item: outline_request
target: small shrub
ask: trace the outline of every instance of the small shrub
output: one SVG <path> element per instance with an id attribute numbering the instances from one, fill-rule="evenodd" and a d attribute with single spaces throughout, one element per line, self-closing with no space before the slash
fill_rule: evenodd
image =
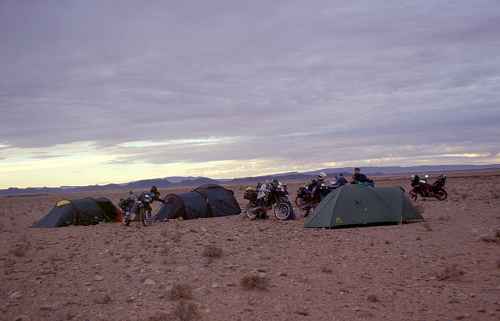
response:
<path id="1" fill-rule="evenodd" d="M 269 281 L 266 277 L 253 273 L 252 274 L 248 274 L 243 277 L 240 282 L 241 285 L 243 289 L 248 290 L 265 290 L 267 289 L 269 285 Z"/>
<path id="2" fill-rule="evenodd" d="M 163 248 L 159 251 L 159 254 L 162 256 L 169 256 L 170 252 L 170 248 L 166 247 L 165 247 Z"/>
<path id="3" fill-rule="evenodd" d="M 431 231 L 433 230 L 429 223 L 428 224 L 427 222 L 423 224 L 424 229 L 427 231 Z"/>
<path id="4" fill-rule="evenodd" d="M 13 248 L 11 248 L 9 252 L 13 255 L 17 257 L 25 257 L 27 253 L 31 246 L 31 244 L 27 242 L 23 243 L 16 244 Z"/>
<path id="5" fill-rule="evenodd" d="M 213 245 L 209 245 L 205 247 L 202 253 L 203 256 L 208 258 L 211 259 L 219 258 L 221 257 L 223 253 L 222 249 L 217 247 Z"/>
<path id="6" fill-rule="evenodd" d="M 321 268 L 321 272 L 324 273 L 329 274 L 333 273 L 333 270 L 328 267 L 325 267 L 325 266 Z"/>
<path id="7" fill-rule="evenodd" d="M 441 281 L 449 280 L 453 281 L 454 280 L 458 280 L 466 273 L 461 270 L 460 270 L 456 264 L 455 264 L 445 268 L 442 272 L 437 275 L 437 279 Z"/>
<path id="8" fill-rule="evenodd" d="M 99 304 L 104 305 L 108 304 L 112 302 L 112 300 L 110 296 L 106 294 L 100 294 L 95 297 L 93 301 L 95 304 Z"/>
<path id="9" fill-rule="evenodd" d="M 303 316 L 309 316 L 309 312 L 306 310 L 301 309 L 296 311 L 295 310 L 295 314 L 297 314 Z"/>
<path id="10" fill-rule="evenodd" d="M 178 231 L 177 231 L 172 235 L 171 240 L 175 243 L 180 243 L 182 239 L 182 236 L 180 232 Z"/>
<path id="11" fill-rule="evenodd" d="M 170 300 L 175 301 L 186 300 L 190 300 L 193 298 L 192 291 L 191 287 L 189 285 L 185 284 L 175 284 L 169 291 L 168 296 Z"/>
<path id="12" fill-rule="evenodd" d="M 479 238 L 482 242 L 489 243 L 497 243 L 499 241 L 497 237 L 495 237 L 488 235 L 483 235 Z"/>
<path id="13" fill-rule="evenodd" d="M 196 305 L 192 302 L 180 301 L 177 305 L 175 309 L 173 314 L 175 319 L 176 319 L 180 321 L 191 321 L 196 320 L 200 318 L 200 314 L 198 309 Z"/>
<path id="14" fill-rule="evenodd" d="M 367 298 L 368 301 L 374 303 L 379 302 L 379 300 L 377 296 L 372 294 L 373 295 L 369 295 Z"/>
<path id="15" fill-rule="evenodd" d="M 156 313 L 148 318 L 147 321 L 169 321 L 170 319 L 168 314 L 164 312 L 156 312 Z"/>

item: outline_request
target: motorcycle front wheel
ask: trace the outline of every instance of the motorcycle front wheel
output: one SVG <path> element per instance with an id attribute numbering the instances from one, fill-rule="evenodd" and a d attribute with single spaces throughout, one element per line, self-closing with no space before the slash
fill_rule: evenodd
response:
<path id="1" fill-rule="evenodd" d="M 435 192 L 435 196 L 439 201 L 443 201 L 447 199 L 448 195 L 446 191 L 443 189 L 441 189 Z"/>
<path id="2" fill-rule="evenodd" d="M 141 207 L 138 214 L 139 222 L 141 222 L 143 226 L 147 226 L 148 224 L 147 220 L 146 213 L 145 209 Z"/>
<path id="3" fill-rule="evenodd" d="M 290 202 L 279 202 L 274 208 L 274 213 L 276 218 L 280 220 L 288 220 L 292 218 L 293 218 L 293 208 Z"/>
<path id="4" fill-rule="evenodd" d="M 125 214 L 124 221 L 125 226 L 129 226 L 130 225 L 131 217 L 130 218 L 131 214 L 128 212 Z"/>
<path id="5" fill-rule="evenodd" d="M 244 211 L 244 215 L 251 220 L 252 220 L 256 219 L 257 215 L 253 211 L 255 207 L 254 204 L 248 203 Z"/>

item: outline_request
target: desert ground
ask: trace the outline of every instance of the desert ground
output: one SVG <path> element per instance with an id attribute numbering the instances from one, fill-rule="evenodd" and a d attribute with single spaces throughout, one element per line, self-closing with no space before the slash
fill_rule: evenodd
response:
<path id="1" fill-rule="evenodd" d="M 127 227 L 120 224 L 102 224 L 88 227 L 78 226 L 53 229 L 32 229 L 31 225 L 46 214 L 58 200 L 68 197 L 106 196 L 115 201 L 126 195 L 126 191 L 94 195 L 50 195 L 31 197 L 0 197 L 0 320 L 131 320 L 218 320 L 287 320 L 500 320 L 500 172 L 452 175 L 448 181 L 449 199 L 443 202 L 428 200 L 416 202 L 425 217 L 425 222 L 411 224 L 347 229 L 304 229 L 302 217 L 294 221 L 281 222 L 274 219 L 253 221 L 238 216 L 187 221 L 172 221 L 143 228 L 137 224 Z M 377 185 L 409 187 L 409 179 L 405 177 L 376 178 Z M 229 186 L 235 193 L 241 205 L 246 204 L 242 197 L 244 186 Z M 289 184 L 293 197 L 299 184 L 293 181 Z"/>

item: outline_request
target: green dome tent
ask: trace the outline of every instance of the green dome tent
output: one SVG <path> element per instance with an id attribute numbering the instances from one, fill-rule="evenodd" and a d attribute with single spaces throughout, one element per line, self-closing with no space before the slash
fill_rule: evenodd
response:
<path id="1" fill-rule="evenodd" d="M 59 201 L 49 213 L 39 221 L 32 226 L 36 228 L 49 228 L 73 225 L 91 225 L 103 222 L 117 222 L 121 217 L 121 212 L 109 199 L 105 198 L 83 198 L 85 199 L 67 200 Z"/>
<path id="2" fill-rule="evenodd" d="M 309 228 L 330 228 L 350 226 L 357 226 L 383 224 L 393 224 L 406 223 L 423 220 L 423 218 L 416 210 L 401 188 L 395 187 L 389 187 L 375 188 L 358 185 L 345 185 L 327 195 L 315 210 L 313 214 L 305 220 L 304 227 Z"/>

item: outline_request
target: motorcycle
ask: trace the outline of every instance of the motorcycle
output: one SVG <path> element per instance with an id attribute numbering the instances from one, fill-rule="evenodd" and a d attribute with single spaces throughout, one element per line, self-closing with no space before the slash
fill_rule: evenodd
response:
<path id="1" fill-rule="evenodd" d="M 412 189 L 409 193 L 410 198 L 416 201 L 419 195 L 424 198 L 433 197 L 441 201 L 447 200 L 448 195 L 445 189 L 446 181 L 447 177 L 445 175 L 441 175 L 437 177 L 436 181 L 432 184 L 428 183 L 428 178 L 427 174 L 423 180 L 417 174 L 412 177 L 411 183 Z"/>
<path id="2" fill-rule="evenodd" d="M 246 214 L 250 219 L 261 218 L 266 218 L 268 210 L 273 209 L 275 217 L 279 220 L 284 220 L 293 219 L 294 217 L 293 207 L 289 199 L 289 193 L 286 185 L 278 182 L 279 183 L 269 183 L 259 184 L 256 189 L 251 188 L 247 188 L 244 196 L 249 202 L 246 209 Z"/>
<path id="3" fill-rule="evenodd" d="M 151 208 L 151 204 L 153 201 L 153 196 L 146 192 L 141 193 L 137 198 L 131 191 L 127 199 L 120 199 L 119 206 L 125 214 L 124 215 L 124 225 L 129 226 L 131 221 L 137 220 L 144 226 L 152 225 L 153 219 Z"/>
<path id="4" fill-rule="evenodd" d="M 329 194 L 329 193 L 336 188 L 325 184 L 321 184 L 319 188 L 320 188 L 319 193 L 313 193 L 307 184 L 298 189 L 297 194 L 295 201 L 297 208 L 304 212 L 304 217 L 306 217 L 310 214 L 311 210 L 313 211 L 325 196 Z"/>

